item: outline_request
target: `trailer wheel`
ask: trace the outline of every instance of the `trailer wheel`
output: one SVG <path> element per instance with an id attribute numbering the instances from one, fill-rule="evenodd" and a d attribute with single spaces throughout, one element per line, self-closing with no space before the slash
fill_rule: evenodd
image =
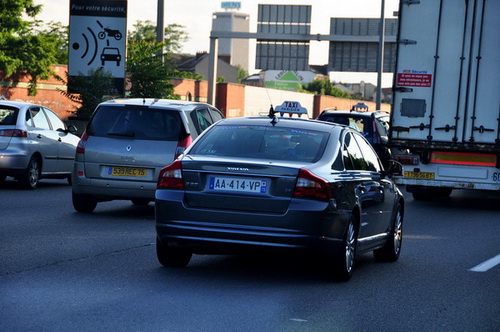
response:
<path id="1" fill-rule="evenodd" d="M 452 188 L 436 187 L 420 187 L 416 186 L 411 189 L 412 195 L 414 200 L 421 201 L 431 201 L 437 199 L 441 199 L 446 198 L 450 196 L 452 192 Z"/>

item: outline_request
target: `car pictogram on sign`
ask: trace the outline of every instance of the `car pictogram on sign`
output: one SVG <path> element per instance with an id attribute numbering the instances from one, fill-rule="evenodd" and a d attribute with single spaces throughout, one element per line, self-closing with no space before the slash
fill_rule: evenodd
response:
<path id="1" fill-rule="evenodd" d="M 104 66 L 106 61 L 116 61 L 116 65 L 118 66 L 120 65 L 121 57 L 120 53 L 118 48 L 110 47 L 105 47 L 102 52 L 100 57 L 101 57 L 102 66 Z"/>

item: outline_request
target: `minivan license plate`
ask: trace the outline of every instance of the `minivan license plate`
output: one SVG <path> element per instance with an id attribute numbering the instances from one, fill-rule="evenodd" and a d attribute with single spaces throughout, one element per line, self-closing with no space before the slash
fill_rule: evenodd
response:
<path id="1" fill-rule="evenodd" d="M 121 176 L 140 177 L 145 177 L 147 173 L 147 170 L 142 168 L 121 167 L 109 167 L 108 174 L 112 175 L 113 176 Z"/>
<path id="2" fill-rule="evenodd" d="M 209 190 L 226 191 L 245 193 L 256 193 L 263 194 L 267 193 L 268 188 L 267 181 L 263 179 L 255 179 L 232 177 L 209 177 Z"/>

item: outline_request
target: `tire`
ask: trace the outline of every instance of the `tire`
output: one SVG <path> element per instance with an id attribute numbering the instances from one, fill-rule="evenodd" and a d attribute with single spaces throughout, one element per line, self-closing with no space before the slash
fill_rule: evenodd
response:
<path id="1" fill-rule="evenodd" d="M 31 190 L 35 189 L 38 185 L 40 178 L 41 169 L 41 165 L 38 157 L 32 156 L 24 173 L 19 177 L 19 181 L 22 187 L 26 189 Z"/>
<path id="2" fill-rule="evenodd" d="M 374 251 L 374 256 L 376 260 L 386 262 L 396 262 L 400 255 L 403 237 L 403 210 L 400 204 L 398 204 L 393 220 L 392 224 L 392 228 L 387 242 L 383 247 Z"/>
<path id="3" fill-rule="evenodd" d="M 72 201 L 74 209 L 78 212 L 83 213 L 92 213 L 95 209 L 97 205 L 97 200 L 89 195 L 72 193 Z"/>
<path id="4" fill-rule="evenodd" d="M 150 201 L 151 200 L 145 199 L 133 199 L 131 200 L 134 205 L 139 206 L 145 206 L 149 205 Z"/>
<path id="5" fill-rule="evenodd" d="M 441 199 L 446 198 L 450 196 L 452 192 L 452 188 L 438 187 L 414 187 L 411 192 L 414 200 L 421 201 L 431 201 L 437 199 Z"/>
<path id="6" fill-rule="evenodd" d="M 356 253 L 357 241 L 357 233 L 355 221 L 353 216 L 351 216 L 345 232 L 342 244 L 342 252 L 335 258 L 335 262 L 334 267 L 335 267 L 334 276 L 337 281 L 342 282 L 347 282 L 351 278 L 353 273 Z"/>
<path id="7" fill-rule="evenodd" d="M 68 177 L 67 175 L 67 178 L 66 178 L 69 185 L 72 185 L 72 177 L 71 173 Z"/>
<path id="8" fill-rule="evenodd" d="M 157 237 L 156 242 L 156 248 L 157 258 L 160 264 L 166 267 L 186 267 L 192 257 L 192 253 L 183 249 L 170 247 L 164 243 Z"/>

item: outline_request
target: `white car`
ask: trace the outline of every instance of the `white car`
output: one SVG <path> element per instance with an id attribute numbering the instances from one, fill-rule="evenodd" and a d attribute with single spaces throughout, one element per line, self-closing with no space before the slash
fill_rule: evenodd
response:
<path id="1" fill-rule="evenodd" d="M 36 189 L 41 178 L 65 178 L 71 181 L 71 177 L 77 144 L 79 140 L 78 136 L 74 135 L 76 128 L 72 126 L 67 127 L 61 119 L 51 110 L 44 106 L 22 102 L 0 101 L 0 181 L 5 180 L 7 176 L 11 176 L 18 180 L 25 189 Z"/>

